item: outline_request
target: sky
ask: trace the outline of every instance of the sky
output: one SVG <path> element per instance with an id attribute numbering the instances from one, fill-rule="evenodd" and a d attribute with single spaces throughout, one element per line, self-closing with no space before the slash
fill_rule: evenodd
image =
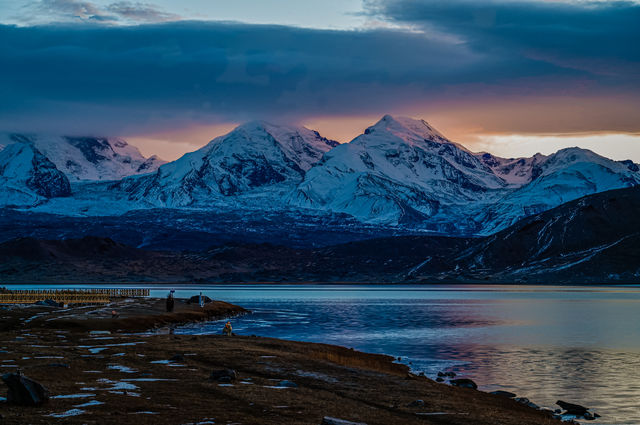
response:
<path id="1" fill-rule="evenodd" d="M 78 135 L 120 136 L 139 146 L 145 155 L 156 154 L 170 161 L 248 120 L 263 119 L 277 123 L 304 125 L 340 142 L 347 142 L 387 113 L 425 119 L 453 140 L 473 149 L 510 157 L 552 152 L 562 147 L 581 146 L 613 158 L 640 161 L 640 3 L 635 1 L 527 0 L 233 0 L 197 0 L 136 2 L 104 0 L 0 0 L 0 131 Z"/>

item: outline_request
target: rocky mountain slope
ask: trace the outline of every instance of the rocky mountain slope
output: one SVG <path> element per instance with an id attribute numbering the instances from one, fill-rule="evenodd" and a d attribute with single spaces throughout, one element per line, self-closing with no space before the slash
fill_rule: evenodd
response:
<path id="1" fill-rule="evenodd" d="M 328 151 L 338 143 L 322 137 L 316 132 L 303 128 L 279 126 L 260 121 L 254 121 L 238 127 L 228 134 L 218 137 L 202 148 L 163 166 L 154 175 L 125 179 L 112 187 L 115 189 L 125 191 L 130 199 L 146 201 L 154 205 L 172 207 L 200 205 L 211 206 L 211 202 L 224 203 L 237 196 L 257 191 L 259 195 L 269 190 L 284 191 L 290 190 L 302 180 L 306 172 Z"/>
<path id="2" fill-rule="evenodd" d="M 46 157 L 30 144 L 17 143 L 9 145 L 0 151 L 0 206 L 15 205 L 33 205 L 50 198 L 67 196 L 71 195 L 70 183 L 66 176 L 50 161 Z"/>
<path id="3" fill-rule="evenodd" d="M 387 115 L 348 144 L 340 145 L 328 153 L 319 164 L 311 169 L 292 196 L 290 202 L 300 207 L 344 212 L 366 221 L 412 225 L 449 216 L 470 203 L 487 202 L 495 196 L 495 192 L 505 187 L 506 183 L 469 151 L 447 139 L 425 122 L 406 118 L 395 118 Z"/>
<path id="4" fill-rule="evenodd" d="M 480 239 L 469 248 L 452 258 L 448 266 L 441 270 L 460 279 L 540 283 L 562 281 L 589 283 L 612 282 L 640 282 L 640 186 L 630 188 L 609 191 L 584 197 L 521 220 L 512 226 L 486 238 Z M 415 271 L 417 275 L 424 274 L 430 278 L 438 270 L 426 264 Z"/>
<path id="5" fill-rule="evenodd" d="M 514 223 L 521 218 L 544 211 L 586 195 L 640 184 L 640 173 L 638 173 L 638 166 L 630 161 L 615 161 L 598 155 L 589 150 L 577 148 L 566 148 L 546 157 L 537 156 L 532 160 L 526 159 L 521 171 L 530 173 L 529 181 L 512 191 L 484 210 L 476 219 L 485 223 L 482 233 L 487 235 Z"/>
<path id="6" fill-rule="evenodd" d="M 165 162 L 154 156 L 145 158 L 136 147 L 129 145 L 126 141 L 116 138 L 82 137 L 52 136 L 16 134 L 6 134 L 0 134 L 0 144 L 7 145 L 17 143 L 31 144 L 52 162 L 72 181 L 99 180 L 118 180 L 128 176 L 152 172 Z"/>

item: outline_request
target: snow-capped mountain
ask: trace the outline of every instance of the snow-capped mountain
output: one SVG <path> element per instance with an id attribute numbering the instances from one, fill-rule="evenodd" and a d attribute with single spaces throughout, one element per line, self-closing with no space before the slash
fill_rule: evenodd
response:
<path id="1" fill-rule="evenodd" d="M 261 121 L 254 121 L 240 126 L 229 133 L 214 139 L 208 144 L 195 152 L 189 153 L 177 160 L 162 166 L 152 175 L 125 179 L 112 187 L 128 193 L 130 199 L 147 201 L 154 205 L 170 206 L 203 205 L 213 206 L 211 202 L 224 202 L 224 198 L 232 197 L 258 190 L 258 195 L 262 194 L 268 189 L 283 191 L 289 191 L 301 182 L 306 173 L 323 155 L 338 143 L 320 136 L 317 132 L 301 127 L 278 126 Z"/>
<path id="2" fill-rule="evenodd" d="M 69 181 L 65 175 L 50 161 L 40 152 L 31 145 L 22 143 L 13 143 L 0 151 L 0 183 L 2 187 L 0 191 L 0 205 L 32 205 L 49 198 L 69 196 L 71 192 Z"/>
<path id="3" fill-rule="evenodd" d="M 495 156 L 489 153 L 483 152 L 474 155 L 486 165 L 498 176 L 506 182 L 510 187 L 519 187 L 525 184 L 529 183 L 540 175 L 541 171 L 540 165 L 549 158 L 539 153 L 531 157 L 511 158 L 508 159 Z"/>
<path id="4" fill-rule="evenodd" d="M 584 196 L 609 190 L 640 185 L 640 175 L 637 164 L 630 161 L 615 161 L 601 156 L 589 150 L 575 147 L 563 149 L 547 157 L 539 155 L 525 159 L 524 164 L 520 169 L 529 173 L 529 181 L 515 190 L 509 192 L 501 199 L 489 208 L 483 210 L 478 219 L 486 224 L 482 233 L 486 234 L 503 228 L 514 223 L 521 218 L 544 211 Z"/>
<path id="5" fill-rule="evenodd" d="M 214 139 L 202 148 L 154 170 L 160 162 L 154 157 L 145 160 L 136 149 L 117 139 L 27 137 L 15 135 L 0 138 L 0 143 L 9 145 L 2 152 L 6 163 L 12 163 L 19 146 L 29 148 L 41 164 L 48 160 L 73 179 L 74 196 L 39 202 L 55 195 L 57 186 L 65 195 L 64 184 L 40 186 L 54 188 L 52 193 L 35 192 L 34 181 L 57 182 L 55 178 L 28 178 L 14 173 L 2 174 L 6 189 L 0 197 L 27 196 L 18 204 L 35 206 L 34 211 L 67 215 L 118 215 L 132 210 L 161 207 L 212 210 L 238 217 L 261 215 L 272 217 L 285 214 L 324 217 L 341 225 L 355 218 L 365 226 L 381 229 L 390 227 L 404 231 L 431 231 L 451 235 L 484 235 L 500 230 L 523 218 L 590 194 L 640 184 L 639 165 L 629 161 L 614 161 L 580 148 L 564 149 L 550 155 L 537 154 L 529 158 L 501 158 L 488 153 L 474 153 L 445 137 L 425 121 L 387 115 L 349 143 L 339 144 L 305 128 L 275 125 L 260 121 L 250 122 Z M 29 176 L 32 169 L 24 165 L 20 169 Z M 102 181 L 123 175 L 128 176 L 116 181 Z M 43 165 L 37 169 L 52 169 Z"/>
<path id="6" fill-rule="evenodd" d="M 153 172 L 165 162 L 154 156 L 146 159 L 136 147 L 129 145 L 126 141 L 116 138 L 79 137 L 12 134 L 1 134 L 0 139 L 0 144 L 23 143 L 31 144 L 55 164 L 58 169 L 64 172 L 71 181 L 96 180 L 118 180 L 127 176 Z"/>
<path id="7" fill-rule="evenodd" d="M 462 146 L 450 141 L 424 121 L 386 115 L 380 121 L 349 143 L 338 146 L 325 155 L 322 161 L 309 171 L 290 199 L 291 203 L 304 208 L 323 209 L 347 213 L 366 221 L 398 224 L 428 221 L 432 217 L 447 214 L 452 207 L 487 201 L 508 185 L 491 168 Z"/>

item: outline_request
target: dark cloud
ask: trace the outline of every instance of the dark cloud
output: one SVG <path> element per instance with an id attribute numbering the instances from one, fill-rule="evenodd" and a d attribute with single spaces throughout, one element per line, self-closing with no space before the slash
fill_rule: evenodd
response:
<path id="1" fill-rule="evenodd" d="M 0 94 L 0 130 L 79 132 L 90 131 L 117 133 L 191 123 L 238 121 L 258 117 L 286 120 L 320 115 L 365 114 L 402 111 L 410 114 L 412 105 L 450 104 L 458 98 L 476 102 L 481 109 L 491 98 L 568 95 L 593 99 L 600 95 L 638 97 L 637 48 L 621 35 L 637 34 L 636 28 L 615 28 L 613 21 L 622 7 L 630 16 L 638 11 L 630 4 L 599 8 L 612 39 L 624 45 L 607 48 L 609 36 L 600 28 L 591 28 L 588 12 L 582 21 L 565 12 L 548 24 L 553 37 L 565 37 L 556 43 L 536 33 L 537 21 L 525 22 L 524 8 L 505 17 L 501 9 L 494 12 L 456 1 L 458 12 L 440 3 L 434 10 L 427 3 L 394 1 L 386 7 L 369 3 L 369 11 L 392 21 L 424 28 L 424 32 L 393 30 L 339 31 L 209 22 L 176 22 L 130 26 L 80 25 L 55 25 L 24 27 L 0 26 Z M 103 9 L 119 17 L 129 13 L 126 5 Z M 619 27 L 632 26 L 629 16 L 620 16 Z M 82 16 L 102 16 L 86 7 Z M 602 71 L 608 63 L 616 73 Z M 542 20 L 544 7 L 536 15 Z M 591 51 L 582 42 L 593 44 Z M 566 38 L 575 33 L 572 41 Z"/>
<path id="2" fill-rule="evenodd" d="M 437 31 L 459 39 L 474 52 L 491 54 L 506 60 L 518 57 L 584 71 L 594 75 L 630 79 L 637 84 L 640 73 L 640 3 L 627 1 L 562 1 L 452 0 L 444 2 L 428 0 L 365 0 L 365 7 L 370 14 L 384 20 L 410 25 L 429 31 Z"/>

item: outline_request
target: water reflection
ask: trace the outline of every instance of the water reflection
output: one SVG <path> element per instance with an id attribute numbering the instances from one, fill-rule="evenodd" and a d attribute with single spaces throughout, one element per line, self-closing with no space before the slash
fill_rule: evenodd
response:
<path id="1" fill-rule="evenodd" d="M 368 351 L 400 356 L 415 370 L 433 376 L 440 370 L 453 370 L 478 382 L 483 390 L 505 389 L 529 398 L 537 404 L 554 408 L 555 401 L 561 399 L 591 406 L 604 417 L 597 422 L 607 424 L 640 422 L 640 295 L 638 290 L 553 290 L 549 289 L 511 292 L 481 291 L 424 292 L 393 290 L 382 291 L 378 289 L 373 294 L 350 290 L 337 296 L 333 293 L 278 290 L 264 295 L 261 290 L 240 296 L 237 302 L 254 310 L 254 314 L 234 320 L 234 329 L 240 333 L 336 344 Z M 177 332 L 196 333 L 219 333 L 222 324 L 213 322 L 181 328 Z"/>

